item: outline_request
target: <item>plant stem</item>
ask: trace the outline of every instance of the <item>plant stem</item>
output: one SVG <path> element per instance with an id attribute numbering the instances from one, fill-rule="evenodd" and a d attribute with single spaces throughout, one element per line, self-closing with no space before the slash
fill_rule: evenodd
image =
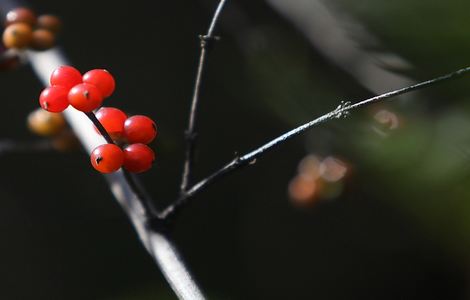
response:
<path id="1" fill-rule="evenodd" d="M 189 115 L 188 127 L 185 133 L 186 142 L 185 161 L 184 161 L 182 177 L 180 188 L 180 194 L 184 194 L 191 181 L 193 163 L 196 144 L 196 131 L 195 133 L 197 111 L 200 95 L 203 75 L 207 60 L 208 48 L 215 39 L 214 32 L 217 22 L 225 4 L 226 0 L 221 0 L 218 5 L 215 12 L 206 35 L 200 35 L 200 54 L 193 92 Z"/>
<path id="2" fill-rule="evenodd" d="M 137 233 L 139 239 L 160 270 L 179 299 L 205 299 L 204 296 L 181 257 L 173 241 L 167 236 L 165 222 L 151 217 L 150 208 L 144 205 L 139 195 L 137 195 L 131 181 L 127 179 L 125 173 L 120 171 L 104 175 L 110 189 L 115 198 L 125 212 Z M 89 118 L 83 113 L 71 108 L 64 111 L 64 116 L 84 147 L 89 153 L 96 147 L 106 142 L 104 136 L 97 133 Z M 49 77 L 53 70 L 59 66 L 70 64 L 60 51 L 56 49 L 41 52 L 25 52 L 34 71 L 45 85 L 49 85 Z"/>
<path id="3" fill-rule="evenodd" d="M 204 179 L 195 184 L 190 188 L 173 203 L 160 213 L 160 218 L 172 218 L 196 195 L 207 188 L 210 185 L 224 176 L 250 164 L 254 164 L 256 160 L 269 151 L 273 150 L 287 141 L 309 129 L 331 120 L 347 117 L 350 111 L 392 98 L 397 96 L 434 85 L 438 83 L 459 77 L 470 72 L 470 67 L 466 67 L 456 71 L 413 85 L 389 92 L 351 104 L 348 102 L 343 102 L 335 109 L 315 119 L 293 129 L 287 132 L 244 155 L 237 157 L 215 172 Z"/>

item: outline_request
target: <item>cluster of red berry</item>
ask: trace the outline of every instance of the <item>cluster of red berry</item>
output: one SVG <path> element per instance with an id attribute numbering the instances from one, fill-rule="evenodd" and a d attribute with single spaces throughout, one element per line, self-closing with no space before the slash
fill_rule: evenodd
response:
<path id="1" fill-rule="evenodd" d="M 3 43 L 6 49 L 12 48 L 21 49 L 29 47 L 35 50 L 45 50 L 54 46 L 56 38 L 56 35 L 60 29 L 61 23 L 57 17 L 52 15 L 42 15 L 36 18 L 36 14 L 30 9 L 21 7 L 12 10 L 7 13 L 5 19 L 5 29 L 3 33 Z"/>
<path id="2" fill-rule="evenodd" d="M 105 97 L 109 97 L 113 92 L 115 88 L 115 82 L 113 77 L 108 71 L 100 69 L 92 70 L 86 73 L 82 76 L 78 70 L 70 66 L 62 66 L 54 70 L 50 78 L 50 82 L 51 86 L 42 91 L 39 101 L 42 108 L 50 112 L 62 112 L 70 105 L 82 112 L 90 112 L 98 108 L 102 103 Z"/>
<path id="3" fill-rule="evenodd" d="M 140 173 L 150 169 L 155 159 L 154 151 L 146 145 L 153 141 L 157 134 L 157 128 L 152 119 L 142 115 L 136 115 L 129 117 L 122 111 L 116 108 L 110 107 L 104 107 L 97 111 L 96 117 L 113 139 L 113 140 L 127 144 L 123 149 L 114 144 L 106 144 L 99 146 L 92 151 L 91 158 L 91 162 L 94 168 L 103 173 L 108 173 L 116 171 L 123 166 L 127 171 L 135 173 Z"/>
<path id="4" fill-rule="evenodd" d="M 101 145 L 94 149 L 91 154 L 91 162 L 94 168 L 102 173 L 112 173 L 123 167 L 130 172 L 138 173 L 146 171 L 151 167 L 155 157 L 153 150 L 146 145 L 154 140 L 157 134 L 157 128 L 152 119 L 142 115 L 136 115 L 129 117 L 122 111 L 116 108 L 108 107 L 103 107 L 96 112 L 96 118 L 115 142 Z M 62 66 L 54 70 L 50 78 L 51 86 L 44 89 L 39 98 L 39 102 L 42 108 L 50 112 L 62 112 L 70 105 L 76 109 L 85 113 L 91 113 L 96 109 L 100 107 L 104 99 L 112 94 L 115 88 L 115 81 L 113 77 L 108 71 L 101 69 L 90 70 L 82 76 L 78 70 L 70 66 Z M 123 149 L 114 143 L 125 145 Z"/>

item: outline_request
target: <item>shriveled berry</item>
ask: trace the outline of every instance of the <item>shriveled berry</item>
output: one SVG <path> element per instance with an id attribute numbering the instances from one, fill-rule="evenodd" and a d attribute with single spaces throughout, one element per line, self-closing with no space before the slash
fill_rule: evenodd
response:
<path id="1" fill-rule="evenodd" d="M 28 115 L 27 122 L 29 129 L 33 132 L 39 135 L 46 136 L 50 136 L 55 135 L 62 131 L 65 127 L 65 120 L 62 114 L 55 113 L 51 113 L 42 109 L 36 109 Z"/>
<path id="2" fill-rule="evenodd" d="M 147 144 L 153 141 L 157 134 L 157 128 L 154 122 L 149 117 L 141 115 L 136 115 L 127 119 L 124 124 L 124 133 L 125 137 L 129 143 L 140 143 Z"/>
<path id="3" fill-rule="evenodd" d="M 155 154 L 153 150 L 146 145 L 141 143 L 137 143 L 135 144 L 131 144 L 124 148 L 124 168 L 130 172 L 137 173 L 145 172 L 150 169 L 155 159 Z"/>
<path id="4" fill-rule="evenodd" d="M 6 48 L 14 48 L 21 49 L 29 46 L 32 40 L 32 29 L 30 25 L 26 23 L 15 23 L 10 25 L 4 30 L 2 38 L 3 38 L 3 42 Z"/>
<path id="5" fill-rule="evenodd" d="M 6 20 L 5 25 L 7 26 L 11 24 L 20 22 L 29 24 L 31 26 L 35 25 L 36 21 L 36 16 L 34 12 L 31 9 L 23 7 L 19 7 L 9 11 L 6 16 Z"/>
<path id="6" fill-rule="evenodd" d="M 0 58 L 0 71 L 5 71 L 12 70 L 18 67 L 21 63 L 21 61 L 18 55 L 5 55 L 5 53 L 3 53 L 3 54 Z"/>
<path id="7" fill-rule="evenodd" d="M 51 75 L 50 80 L 50 84 L 53 85 L 61 86 L 65 88 L 70 89 L 76 85 L 82 83 L 82 76 L 80 72 L 76 69 L 74 67 L 68 66 L 61 66 L 57 68 L 56 68 Z"/>
<path id="8" fill-rule="evenodd" d="M 35 50 L 45 50 L 49 49 L 53 47 L 55 43 L 55 35 L 48 30 L 44 29 L 37 29 L 33 31 L 32 36 L 31 47 Z"/>
<path id="9" fill-rule="evenodd" d="M 123 164 L 124 158 L 124 154 L 120 147 L 113 144 L 106 144 L 96 147 L 92 152 L 90 158 L 92 164 L 94 168 L 98 171 L 102 173 L 111 173 L 117 171 Z"/>
<path id="10" fill-rule="evenodd" d="M 108 133 L 114 140 L 118 140 L 122 137 L 124 129 L 124 123 L 127 119 L 127 115 L 122 111 L 116 108 L 110 107 L 101 107 L 96 113 L 97 118 L 104 127 Z"/>
<path id="11" fill-rule="evenodd" d="M 77 85 L 72 88 L 68 94 L 68 100 L 70 104 L 76 109 L 83 112 L 90 112 L 98 108 L 102 104 L 103 97 L 99 89 L 93 85 L 88 84 L 86 83 L 82 83 Z"/>
<path id="12" fill-rule="evenodd" d="M 55 113 L 64 111 L 69 105 L 68 98 L 68 91 L 66 88 L 59 86 L 50 86 L 52 87 L 45 88 L 40 95 L 39 102 L 41 107 L 46 110 L 50 112 L 55 112 Z"/>
<path id="13" fill-rule="evenodd" d="M 80 143 L 78 139 L 74 133 L 71 130 L 67 129 L 61 132 L 57 135 L 53 137 L 52 141 L 52 145 L 56 150 L 65 152 L 79 148 Z"/>
<path id="14" fill-rule="evenodd" d="M 107 70 L 101 69 L 95 69 L 85 73 L 83 76 L 83 82 L 95 85 L 102 93 L 103 97 L 109 97 L 113 92 L 115 88 L 115 81 L 113 77 Z"/>
<path id="15" fill-rule="evenodd" d="M 58 17 L 54 15 L 50 15 L 46 14 L 47 15 L 40 15 L 37 20 L 37 27 L 39 28 L 48 30 L 53 33 L 56 34 L 61 30 L 62 24 L 62 23 Z"/>

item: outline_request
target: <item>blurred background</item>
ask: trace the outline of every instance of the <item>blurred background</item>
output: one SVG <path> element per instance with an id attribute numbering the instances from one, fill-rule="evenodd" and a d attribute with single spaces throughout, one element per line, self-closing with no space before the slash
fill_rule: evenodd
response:
<path id="1" fill-rule="evenodd" d="M 470 108 L 467 76 L 352 113 L 349 118 L 332 121 L 290 141 L 247 168 L 220 181 L 195 199 L 178 220 L 174 238 L 191 269 L 210 299 L 469 299 L 470 217 Z M 199 139 L 195 175 L 199 180 L 240 153 L 245 153 L 289 129 L 335 108 L 342 101 L 355 101 L 468 66 L 470 49 L 469 1 L 405 0 L 387 1 L 305 0 L 228 1 L 217 32 L 223 37 L 211 53 L 201 98 L 198 122 Z M 0 299 L 176 299 L 164 279 L 138 241 L 130 225 L 110 193 L 102 177 L 91 168 L 87 155 L 79 149 L 69 152 L 18 153 L 1 155 L 0 192 Z M 69 1 L 47 0 L 31 3 L 37 13 L 55 13 L 65 22 L 60 44 L 72 63 L 83 72 L 95 68 L 107 68 L 117 79 L 117 89 L 106 105 L 121 107 L 129 113 L 147 114 L 156 120 L 160 134 L 153 146 L 157 153 L 156 167 L 141 176 L 160 208 L 176 198 L 180 179 L 184 146 L 183 141 L 198 55 L 198 35 L 206 31 L 217 1 Z M 0 119 L 2 138 L 23 141 L 38 140 L 25 126 L 27 114 L 38 107 L 37 98 L 43 87 L 27 65 L 14 71 L 0 73 L 4 117 Z"/>

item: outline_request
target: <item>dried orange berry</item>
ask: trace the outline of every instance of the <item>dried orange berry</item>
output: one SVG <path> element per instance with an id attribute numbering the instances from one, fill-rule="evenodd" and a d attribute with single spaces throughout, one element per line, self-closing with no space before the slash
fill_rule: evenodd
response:
<path id="1" fill-rule="evenodd" d="M 36 50 L 45 50 L 49 49 L 53 47 L 55 43 L 55 37 L 53 33 L 48 30 L 44 29 L 37 29 L 33 31 L 32 36 L 31 47 Z"/>
<path id="2" fill-rule="evenodd" d="M 28 126 L 31 131 L 39 135 L 46 136 L 50 136 L 55 135 L 62 131 L 65 127 L 66 123 L 64 118 L 62 114 L 56 113 L 52 113 L 39 108 L 29 114 L 27 121 Z"/>
<path id="3" fill-rule="evenodd" d="M 53 33 L 56 34 L 61 30 L 62 24 L 59 18 L 53 15 L 42 15 L 38 17 L 37 22 L 37 27 L 39 28 L 48 30 Z"/>
<path id="4" fill-rule="evenodd" d="M 35 25 L 36 21 L 36 16 L 34 12 L 30 9 L 23 7 L 19 7 L 8 12 L 6 16 L 6 26 L 16 23 L 26 23 L 30 25 L 31 26 Z"/>
<path id="5" fill-rule="evenodd" d="M 32 40 L 32 35 L 33 37 L 31 26 L 25 23 L 15 23 L 10 25 L 4 30 L 3 35 L 3 42 L 6 48 L 16 48 L 20 49 L 29 46 Z"/>

